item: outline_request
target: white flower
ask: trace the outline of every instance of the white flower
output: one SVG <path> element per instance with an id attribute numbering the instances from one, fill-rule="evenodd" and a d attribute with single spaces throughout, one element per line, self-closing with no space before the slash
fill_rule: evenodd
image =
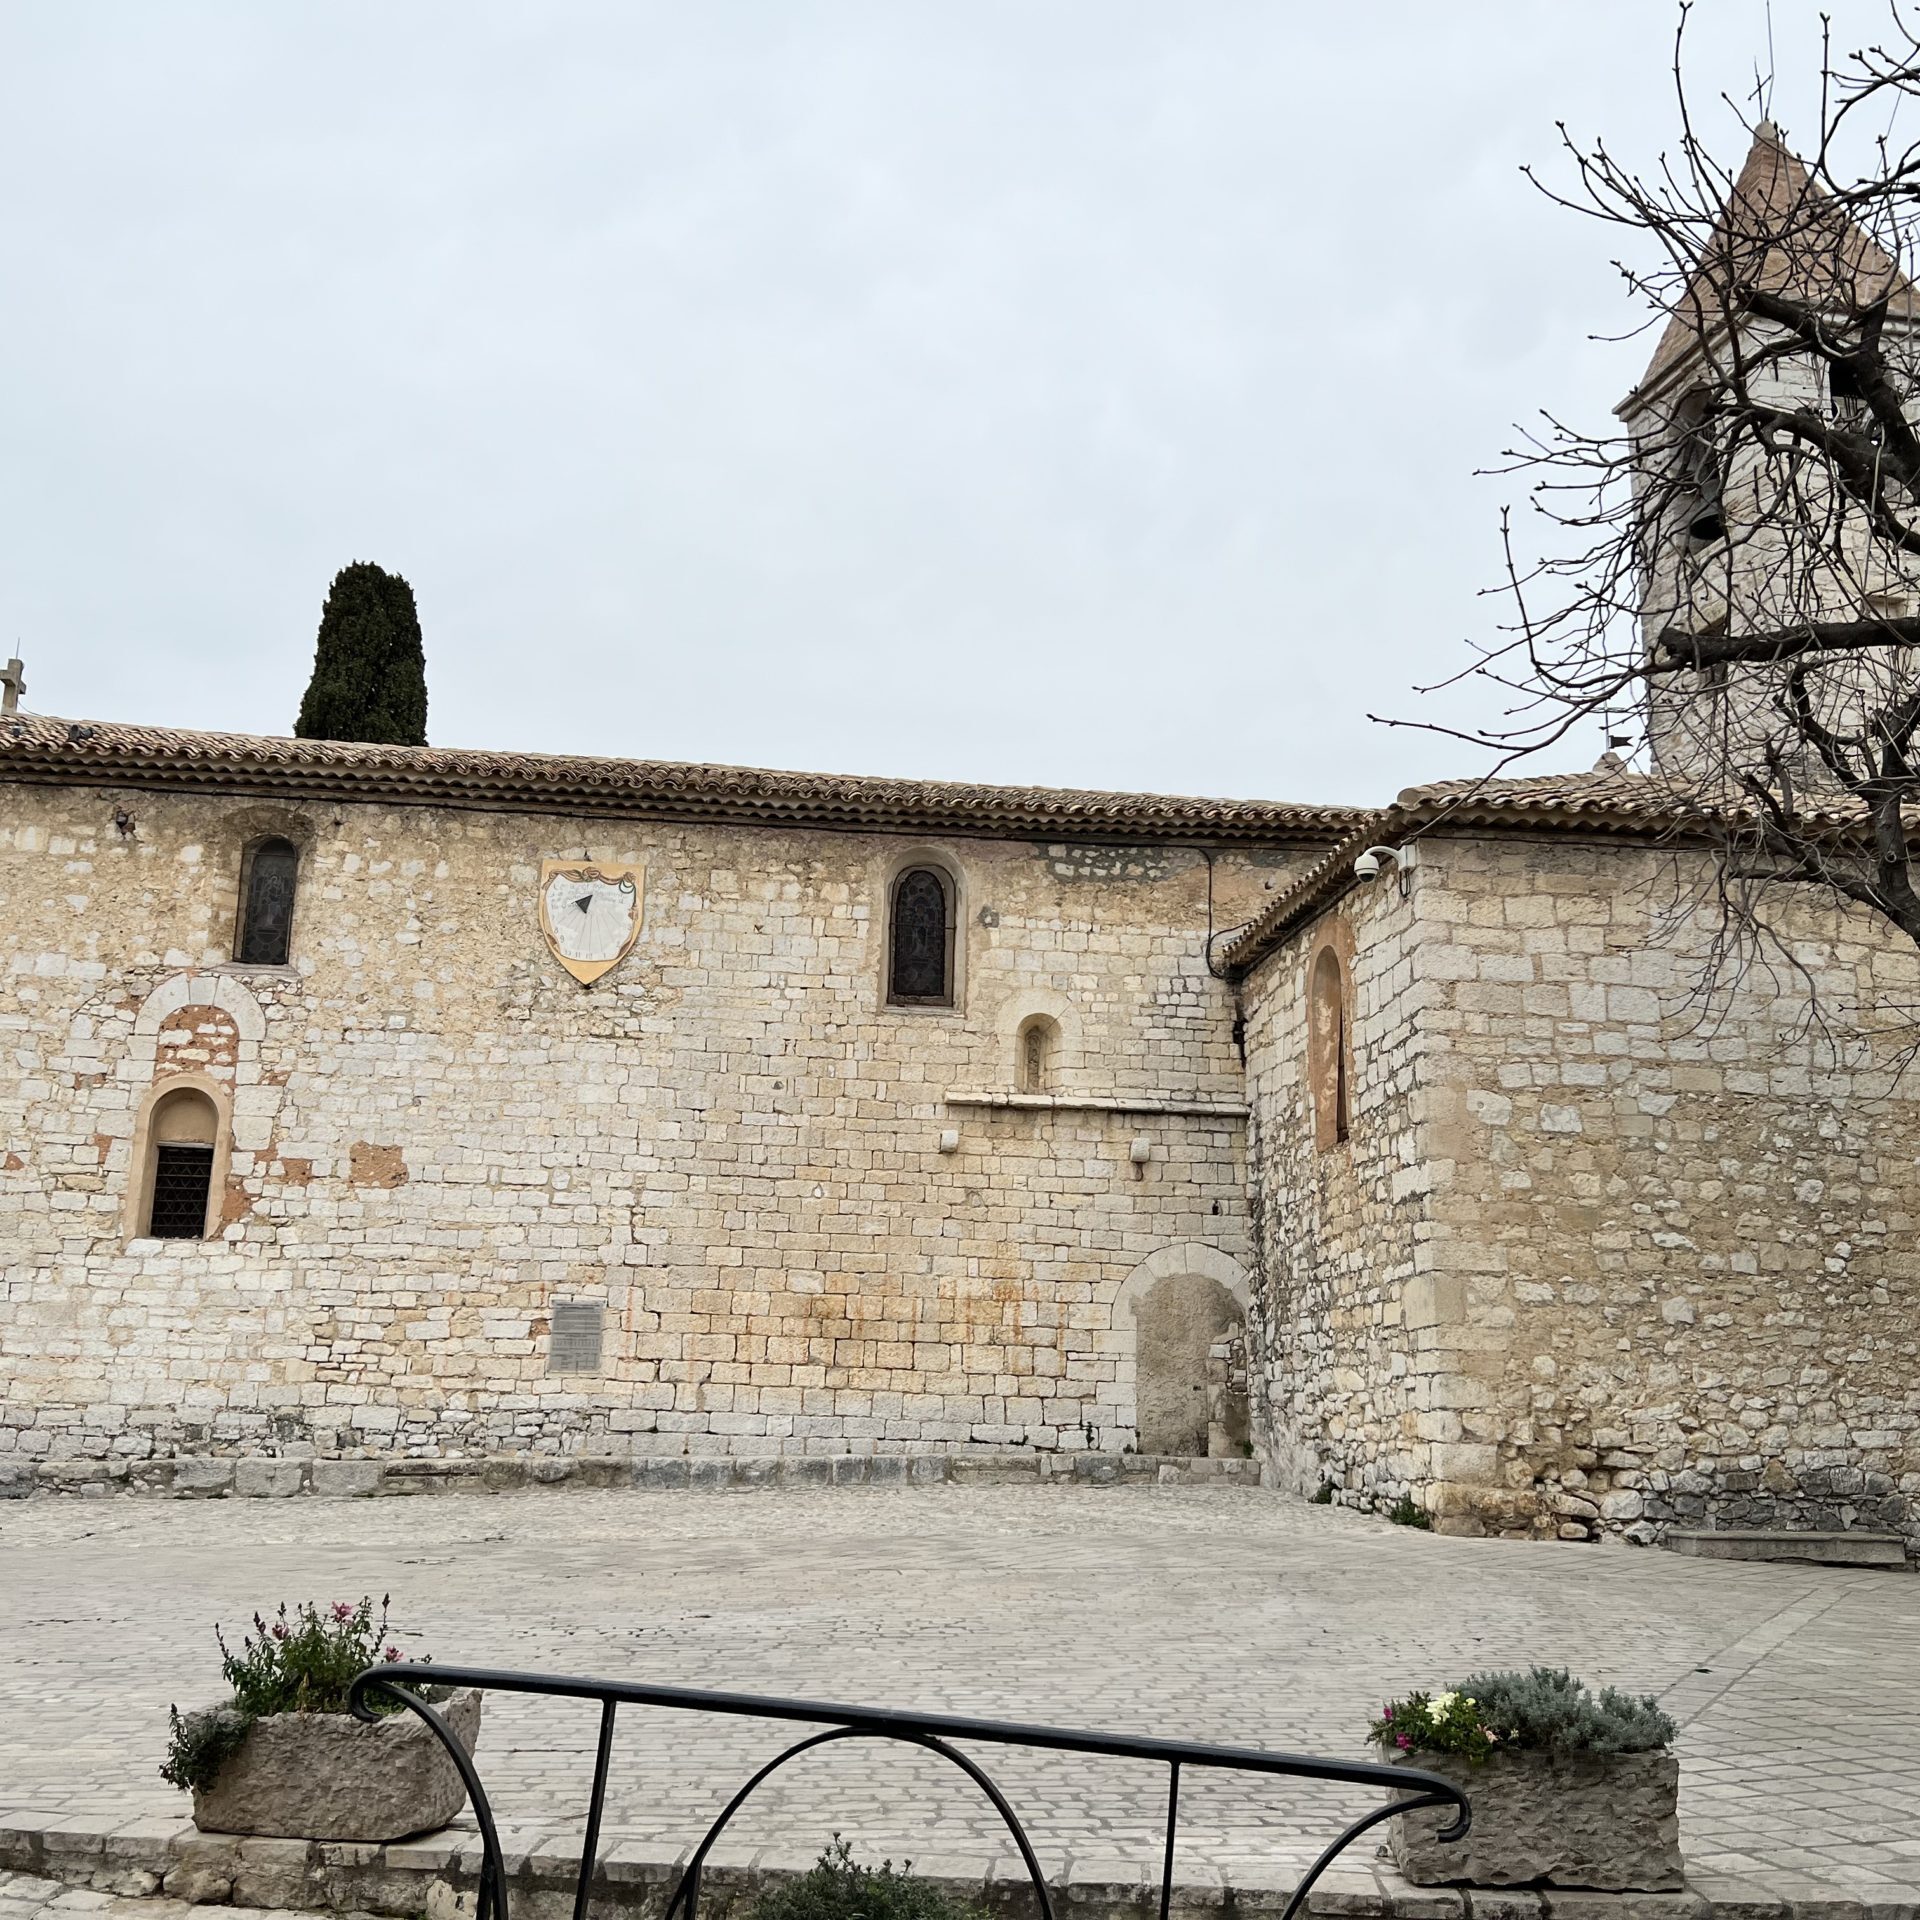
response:
<path id="1" fill-rule="evenodd" d="M 1449 1690 L 1433 1696 L 1430 1702 L 1430 1711 L 1436 1717 L 1445 1716 L 1460 1699 L 1458 1692 Z"/>

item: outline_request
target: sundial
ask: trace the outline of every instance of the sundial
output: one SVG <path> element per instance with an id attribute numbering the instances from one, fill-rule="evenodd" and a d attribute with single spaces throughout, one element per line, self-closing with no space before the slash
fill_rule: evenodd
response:
<path id="1" fill-rule="evenodd" d="M 539 917 L 549 946 L 560 963 L 584 985 L 590 985 L 617 964 L 633 946 L 641 925 L 641 869 L 637 866 L 547 861 L 543 867 Z"/>

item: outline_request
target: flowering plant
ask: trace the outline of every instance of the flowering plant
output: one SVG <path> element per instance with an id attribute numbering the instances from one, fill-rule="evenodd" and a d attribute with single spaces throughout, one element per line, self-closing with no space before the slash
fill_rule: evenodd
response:
<path id="1" fill-rule="evenodd" d="M 1455 1688 L 1434 1694 L 1418 1691 L 1384 1706 L 1370 1727 L 1370 1739 L 1387 1748 L 1465 1754 L 1471 1761 L 1480 1761 L 1501 1742 L 1501 1734 L 1482 1720 L 1476 1699 Z"/>
<path id="2" fill-rule="evenodd" d="M 171 1738 L 161 1777 L 184 1790 L 206 1789 L 256 1719 L 279 1713 L 345 1713 L 352 1680 L 368 1667 L 402 1661 L 402 1649 L 388 1641 L 388 1601 L 384 1596 L 377 1622 L 369 1596 L 356 1603 L 337 1601 L 324 1609 L 308 1601 L 291 1613 L 283 1602 L 271 1624 L 255 1612 L 252 1634 L 244 1636 L 236 1652 L 215 1626 L 224 1676 L 233 1692 L 227 1708 L 184 1716 L 170 1707 Z M 376 1715 L 401 1711 L 397 1702 L 374 1697 L 368 1705 Z"/>
<path id="3" fill-rule="evenodd" d="M 233 1707 L 253 1718 L 281 1712 L 345 1712 L 351 1680 L 371 1665 L 401 1661 L 401 1650 L 387 1638 L 388 1600 L 383 1597 L 379 1619 L 375 1622 L 370 1597 L 355 1604 L 337 1600 L 324 1610 L 308 1601 L 290 1615 L 284 1602 L 271 1625 L 255 1613 L 253 1634 L 243 1637 L 239 1652 L 230 1649 L 216 1625 L 224 1676 L 233 1689 Z M 398 1711 L 389 1701 L 375 1710 Z"/>
<path id="4" fill-rule="evenodd" d="M 1508 1671 L 1472 1676 L 1458 1688 L 1430 1695 L 1420 1691 L 1386 1705 L 1369 1726 L 1369 1739 L 1387 1748 L 1461 1754 L 1477 1764 L 1497 1749 L 1548 1749 L 1564 1752 L 1613 1753 L 1657 1750 L 1670 1745 L 1678 1729 L 1651 1696 L 1631 1696 L 1609 1687 L 1596 1693 L 1565 1670 L 1536 1667 L 1525 1673 Z"/>

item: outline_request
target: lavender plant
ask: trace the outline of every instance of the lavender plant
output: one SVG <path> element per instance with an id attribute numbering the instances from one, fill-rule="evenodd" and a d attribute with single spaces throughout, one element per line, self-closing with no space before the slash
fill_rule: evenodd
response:
<path id="1" fill-rule="evenodd" d="M 1478 1764 L 1499 1748 L 1575 1753 L 1626 1753 L 1664 1749 L 1676 1736 L 1677 1728 L 1652 1696 L 1632 1696 L 1608 1687 L 1596 1693 L 1565 1670 L 1536 1667 L 1525 1674 L 1509 1670 L 1472 1676 L 1458 1687 L 1431 1694 L 1419 1690 L 1384 1706 L 1369 1728 L 1370 1741 L 1401 1751 L 1459 1754 Z"/>

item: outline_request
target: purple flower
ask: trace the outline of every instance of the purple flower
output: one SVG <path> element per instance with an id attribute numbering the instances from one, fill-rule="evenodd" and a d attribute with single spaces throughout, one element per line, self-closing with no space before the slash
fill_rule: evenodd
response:
<path id="1" fill-rule="evenodd" d="M 344 1602 L 335 1602 L 332 1606 L 332 1616 L 335 1621 L 344 1623 L 352 1619 L 354 1611 L 352 1606 Z"/>
<path id="2" fill-rule="evenodd" d="M 399 1663 L 403 1658 L 402 1652 L 397 1646 L 389 1645 L 385 1650 L 384 1659 L 389 1663 Z"/>
<path id="3" fill-rule="evenodd" d="M 1393 1707 L 1389 1705 L 1383 1709 L 1383 1719 L 1390 1723 L 1394 1718 L 1394 1711 Z"/>
<path id="4" fill-rule="evenodd" d="M 1410 1750 L 1413 1743 L 1409 1736 L 1403 1734 L 1395 1736 L 1395 1745 L 1402 1750 Z"/>
<path id="5" fill-rule="evenodd" d="M 285 1641 L 288 1636 L 288 1630 L 284 1623 L 276 1623 L 271 1630 L 274 1638 L 278 1641 Z"/>

